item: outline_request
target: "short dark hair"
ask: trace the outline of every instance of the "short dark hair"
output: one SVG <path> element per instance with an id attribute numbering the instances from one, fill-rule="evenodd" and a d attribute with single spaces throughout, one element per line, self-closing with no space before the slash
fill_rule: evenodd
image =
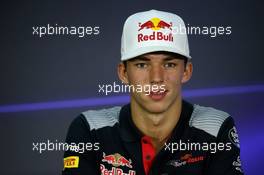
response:
<path id="1" fill-rule="evenodd" d="M 175 58 L 179 59 L 184 60 L 184 66 L 186 67 L 188 60 L 188 58 L 182 55 L 176 53 L 164 51 L 155 51 L 157 52 L 152 52 L 150 53 L 159 54 L 168 54 Z M 125 65 L 125 69 L 127 66 L 127 62 L 137 58 L 141 56 L 137 56 L 137 57 L 127 60 L 121 62 Z"/>

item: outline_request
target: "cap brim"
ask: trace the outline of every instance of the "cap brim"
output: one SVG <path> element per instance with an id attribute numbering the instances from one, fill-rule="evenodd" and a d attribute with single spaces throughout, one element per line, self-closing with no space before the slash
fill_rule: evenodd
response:
<path id="1" fill-rule="evenodd" d="M 125 61 L 136 57 L 141 55 L 153 52 L 160 51 L 165 51 L 174 53 L 179 54 L 183 56 L 189 58 L 187 59 L 191 59 L 191 56 L 189 55 L 187 55 L 182 52 L 181 51 L 174 48 L 163 46 L 148 46 L 150 47 L 145 47 L 139 48 L 135 50 L 129 54 L 124 55 L 121 57 L 121 61 Z"/>

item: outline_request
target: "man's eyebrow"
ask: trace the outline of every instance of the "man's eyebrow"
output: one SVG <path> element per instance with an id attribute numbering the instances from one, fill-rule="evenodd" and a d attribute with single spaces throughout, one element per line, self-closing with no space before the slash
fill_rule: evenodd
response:
<path id="1" fill-rule="evenodd" d="M 151 61 L 151 59 L 147 57 L 146 57 L 143 55 L 136 57 L 135 58 L 130 60 L 131 62 L 138 61 Z M 172 55 L 170 55 L 166 56 L 164 59 L 163 57 L 163 61 L 167 61 L 176 60 L 182 59 L 177 57 L 176 57 Z"/>

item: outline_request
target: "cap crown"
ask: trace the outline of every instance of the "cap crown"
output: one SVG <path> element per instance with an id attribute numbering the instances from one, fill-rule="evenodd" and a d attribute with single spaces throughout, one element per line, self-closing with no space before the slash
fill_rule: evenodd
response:
<path id="1" fill-rule="evenodd" d="M 178 16 L 174 14 L 166 12 L 154 10 L 149 11 L 136 13 L 127 18 L 124 25 L 123 30 L 121 42 L 121 59 L 122 61 L 130 59 L 140 55 L 152 52 L 159 51 L 166 51 L 180 54 L 188 58 L 192 58 L 189 54 L 189 49 L 188 40 L 186 32 L 181 32 L 179 28 L 185 28 L 185 25 L 182 19 Z"/>

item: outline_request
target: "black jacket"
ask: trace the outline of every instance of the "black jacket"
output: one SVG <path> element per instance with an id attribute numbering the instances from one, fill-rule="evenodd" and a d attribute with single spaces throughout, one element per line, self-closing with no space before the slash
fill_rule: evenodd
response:
<path id="1" fill-rule="evenodd" d="M 151 143 L 148 142 L 148 137 L 142 135 L 135 126 L 131 118 L 130 104 L 120 107 L 115 107 L 107 109 L 97 110 L 91 110 L 84 112 L 73 121 L 69 129 L 66 142 L 70 145 L 64 155 L 64 169 L 62 175 L 144 175 L 147 171 L 149 175 L 188 175 L 192 174 L 199 175 L 239 175 L 243 174 L 241 168 L 239 142 L 233 119 L 227 113 L 208 107 L 204 107 L 197 105 L 193 105 L 183 101 L 182 109 L 180 118 L 173 132 L 161 151 L 155 155 L 153 151 Z"/>

